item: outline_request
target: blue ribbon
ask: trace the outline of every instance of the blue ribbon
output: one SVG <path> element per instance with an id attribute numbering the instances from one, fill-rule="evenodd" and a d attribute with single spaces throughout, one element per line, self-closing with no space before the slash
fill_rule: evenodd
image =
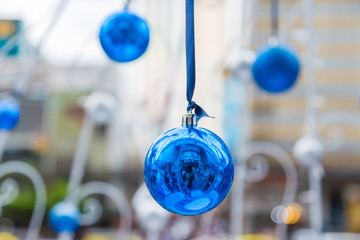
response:
<path id="1" fill-rule="evenodd" d="M 279 19 L 278 13 L 279 9 L 279 0 L 272 0 L 271 3 L 271 36 L 274 37 L 278 37 Z"/>
<path id="2" fill-rule="evenodd" d="M 187 95 L 186 93 L 188 104 L 187 111 L 189 112 L 194 109 L 197 121 L 204 117 L 210 117 L 203 109 L 192 100 L 195 88 L 196 75 L 195 66 L 195 42 L 194 19 L 194 0 L 186 0 L 186 54 L 187 76 Z"/>

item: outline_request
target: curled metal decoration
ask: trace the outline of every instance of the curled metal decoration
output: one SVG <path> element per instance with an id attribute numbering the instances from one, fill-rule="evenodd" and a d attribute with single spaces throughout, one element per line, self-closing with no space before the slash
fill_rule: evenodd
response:
<path id="1" fill-rule="evenodd" d="M 103 208 L 99 200 L 95 198 L 89 197 L 84 200 L 82 207 L 83 213 L 82 213 L 79 221 L 80 225 L 84 226 L 88 226 L 93 224 L 97 222 L 101 217 L 103 213 Z"/>
<path id="2" fill-rule="evenodd" d="M 108 197 L 113 200 L 119 212 L 119 214 L 122 213 L 120 223 L 119 229 L 116 240 L 122 239 L 129 235 L 131 230 L 132 219 L 132 215 L 131 208 L 125 196 L 119 189 L 112 185 L 108 183 L 102 182 L 91 182 L 83 184 L 76 189 L 69 197 L 74 200 L 79 204 L 81 200 L 86 198 L 91 195 L 101 194 Z M 90 213 L 82 214 L 80 218 L 80 224 L 88 225 L 95 222 L 100 218 L 101 212 L 103 212 L 98 209 L 102 209 L 100 204 L 97 200 L 96 203 L 93 198 L 90 202 L 87 203 L 88 210 L 93 211 L 90 215 Z"/>
<path id="3" fill-rule="evenodd" d="M 339 125 L 345 125 L 353 127 L 360 131 L 360 124 L 359 126 L 360 118 L 360 114 L 353 114 L 348 112 L 336 111 L 327 113 L 323 114 L 319 117 L 319 133 L 327 127 L 329 127 L 330 133 L 331 133 L 330 140 L 323 140 L 327 151 L 335 151 L 339 149 L 344 145 L 345 141 L 345 135 L 344 130 Z"/>
<path id="4" fill-rule="evenodd" d="M 274 143 L 262 141 L 254 142 L 249 143 L 244 147 L 245 151 L 243 151 L 241 156 L 245 164 L 250 160 L 252 156 L 260 154 L 271 156 L 278 160 L 283 168 L 284 169 L 287 181 L 286 184 L 285 193 L 283 199 L 283 204 L 286 205 L 291 203 L 295 200 L 297 187 L 297 172 L 295 167 L 288 153 L 282 148 Z M 256 160 L 258 161 L 257 165 L 262 164 L 263 170 L 264 168 L 265 157 L 261 160 Z M 248 171 L 250 169 L 245 169 Z"/>
<path id="5" fill-rule="evenodd" d="M 246 176 L 245 177 L 246 181 L 251 182 L 259 182 L 263 180 L 268 175 L 270 166 L 267 160 L 264 156 L 258 155 L 257 155 L 252 158 L 252 161 L 248 162 L 246 172 L 245 171 Z"/>
<path id="6" fill-rule="evenodd" d="M 288 153 L 282 148 L 276 144 L 269 142 L 261 141 L 253 142 L 246 144 L 240 154 L 242 161 L 242 171 L 245 181 L 247 177 L 246 172 L 251 171 L 247 167 L 247 162 L 255 158 L 251 157 L 259 154 L 264 155 L 271 156 L 278 160 L 285 172 L 286 177 L 286 181 L 285 190 L 282 200 L 282 205 L 287 206 L 295 201 L 298 182 L 297 181 L 297 172 L 295 167 Z M 276 227 L 276 235 L 278 239 L 287 239 L 286 234 L 287 228 L 287 224 L 278 224 Z M 264 168 L 258 167 L 258 170 L 257 176 L 263 177 L 266 169 L 264 166 L 265 159 L 258 158 L 256 166 L 261 166 Z"/>
<path id="7" fill-rule="evenodd" d="M 46 205 L 46 189 L 45 184 L 41 176 L 35 168 L 28 164 L 20 161 L 9 161 L 1 164 L 0 169 L 0 178 L 10 174 L 20 174 L 28 177 L 33 184 L 35 189 L 35 204 L 32 216 L 30 222 L 28 230 L 26 234 L 25 240 L 31 240 L 38 239 L 39 231 L 44 217 Z M 8 191 L 0 196 L 4 199 L 4 203 L 9 204 L 9 201 L 15 199 L 17 195 L 18 191 L 18 186 L 14 179 L 6 179 L 1 186 L 1 190 L 5 189 Z"/>
<path id="8" fill-rule="evenodd" d="M 14 201 L 17 197 L 19 193 L 19 186 L 16 180 L 12 178 L 6 178 L 2 183 L 0 187 L 1 194 L 0 195 L 0 207 L 2 207 L 8 205 Z"/>

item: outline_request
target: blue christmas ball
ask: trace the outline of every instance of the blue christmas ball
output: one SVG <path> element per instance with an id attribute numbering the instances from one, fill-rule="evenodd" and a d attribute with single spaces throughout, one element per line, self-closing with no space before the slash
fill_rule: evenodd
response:
<path id="1" fill-rule="evenodd" d="M 103 23 L 100 30 L 99 37 L 101 45 L 103 49 L 110 59 L 119 62 L 129 62 L 134 60 L 140 57 L 146 50 L 149 44 L 150 37 L 150 33 L 148 25 L 146 21 L 136 15 L 132 13 L 127 10 L 113 14 L 108 17 Z"/>
<path id="2" fill-rule="evenodd" d="M 258 86 L 262 89 L 268 92 L 273 93 L 278 93 L 286 91 L 292 87 L 296 81 L 300 70 L 300 64 L 296 53 L 294 49 L 287 45 L 271 45 L 267 44 L 260 48 L 257 54 L 257 57 L 252 67 L 253 78 Z"/>
<path id="3" fill-rule="evenodd" d="M 0 100 L 0 129 L 3 130 L 10 130 L 14 129 L 18 122 L 20 117 L 20 111 L 19 106 L 15 101 L 7 100 Z"/>
<path id="4" fill-rule="evenodd" d="M 49 221 L 50 224 L 53 230 L 58 233 L 65 232 L 74 233 L 78 230 L 79 226 L 79 222 L 80 214 L 79 210 L 76 205 L 70 202 L 61 202 L 57 204 L 51 209 L 48 217 Z"/>
<path id="5" fill-rule="evenodd" d="M 229 191 L 232 184 L 234 173 L 232 158 L 228 149 L 224 142 L 214 133 L 206 129 L 194 126 L 182 126 L 173 129 L 163 134 L 151 147 L 146 155 L 144 174 L 147 187 L 154 198 L 160 205 L 169 211 L 182 215 L 197 215 L 208 211 L 219 205 L 224 199 Z"/>

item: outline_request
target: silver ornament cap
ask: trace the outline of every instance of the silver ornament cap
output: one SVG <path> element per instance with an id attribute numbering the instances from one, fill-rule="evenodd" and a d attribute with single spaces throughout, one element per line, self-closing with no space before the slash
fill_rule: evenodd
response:
<path id="1" fill-rule="evenodd" d="M 195 126 L 197 125 L 196 118 L 195 114 L 191 113 L 187 113 L 182 116 L 182 126 L 187 127 Z"/>

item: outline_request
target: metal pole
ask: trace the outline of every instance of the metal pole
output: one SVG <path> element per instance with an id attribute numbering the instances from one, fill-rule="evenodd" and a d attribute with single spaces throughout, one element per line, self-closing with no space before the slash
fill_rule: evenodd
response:
<path id="1" fill-rule="evenodd" d="M 77 146 L 72 165 L 69 180 L 67 194 L 67 196 L 70 196 L 73 191 L 80 185 L 84 175 L 85 166 L 89 147 L 94 126 L 94 124 L 87 116 L 84 120 Z"/>
<path id="2" fill-rule="evenodd" d="M 304 0 L 306 7 L 306 11 L 304 20 L 306 29 L 307 29 L 309 38 L 308 37 L 305 65 L 306 63 L 306 96 L 307 106 L 305 122 L 306 134 L 307 136 L 316 137 L 318 133 L 317 130 L 317 123 L 316 98 L 316 82 L 314 64 L 315 54 L 314 27 L 313 0 Z M 308 170 L 309 186 L 312 196 L 310 204 L 310 226 L 316 233 L 318 239 L 320 237 L 323 229 L 323 217 L 322 194 L 321 184 L 322 176 L 320 169 L 322 169 L 321 163 L 310 166 Z"/>
<path id="3" fill-rule="evenodd" d="M 322 174 L 323 168 L 321 164 L 319 164 L 321 163 L 317 164 L 313 167 L 309 169 L 308 177 L 309 179 L 309 188 L 311 189 L 311 193 L 310 216 L 310 224 L 311 228 L 315 231 L 316 235 L 316 239 L 320 239 L 323 227 L 323 222 L 322 199 L 322 186 L 321 182 L 322 178 Z"/>
<path id="4" fill-rule="evenodd" d="M 44 217 L 46 205 L 46 199 L 47 197 L 45 184 L 40 174 L 35 168 L 30 165 L 23 162 L 17 161 L 10 161 L 5 163 L 1 164 L 0 171 L 0 177 L 10 174 L 18 173 L 23 175 L 29 178 L 33 185 L 35 189 L 35 204 L 33 212 L 25 239 L 26 240 L 31 240 L 38 239 L 40 228 Z"/>
<path id="5" fill-rule="evenodd" d="M 238 51 L 245 50 L 249 50 L 251 46 L 251 42 L 253 31 L 253 24 L 255 13 L 255 7 L 258 1 L 252 1 L 242 0 L 236 1 L 230 0 L 226 0 L 224 4 L 225 14 L 224 39 L 225 44 L 228 51 L 234 51 L 234 46 L 239 47 Z M 230 232 L 232 236 L 241 236 L 243 233 L 244 224 L 243 220 L 244 214 L 244 197 L 245 185 L 246 163 L 239 154 L 234 155 L 235 167 L 234 165 L 235 174 L 231 194 L 230 205 L 231 203 L 230 226 Z M 241 97 L 236 97 L 238 102 L 236 103 L 242 105 L 237 108 L 241 108 L 239 116 L 230 116 L 228 117 L 237 118 L 240 127 L 239 132 L 240 137 L 235 144 L 235 148 L 242 148 L 244 144 L 248 141 L 251 129 L 250 113 L 251 97 L 251 90 L 248 83 L 250 79 L 243 79 L 242 76 L 235 76 L 235 74 L 225 81 L 229 84 L 235 84 L 238 89 L 243 89 Z M 250 71 L 250 69 L 243 69 L 240 71 Z M 245 76 L 251 75 L 248 73 L 242 75 Z"/>
<path id="6" fill-rule="evenodd" d="M 0 163 L 2 162 L 4 153 L 6 148 L 7 143 L 10 133 L 9 131 L 5 130 L 1 130 L 0 133 Z"/>
<path id="7" fill-rule="evenodd" d="M 308 32 L 309 37 L 306 46 L 307 51 L 306 52 L 306 57 L 304 62 L 306 69 L 305 73 L 306 85 L 305 91 L 306 101 L 306 116 L 305 121 L 306 135 L 311 136 L 317 136 L 317 123 L 316 119 L 317 115 L 316 108 L 315 103 L 316 105 L 315 97 L 316 99 L 316 83 L 314 65 L 315 53 L 314 30 L 313 17 L 314 19 L 313 12 L 313 0 L 304 0 L 305 2 L 306 8 L 304 20 L 305 20 L 305 26 Z"/>

